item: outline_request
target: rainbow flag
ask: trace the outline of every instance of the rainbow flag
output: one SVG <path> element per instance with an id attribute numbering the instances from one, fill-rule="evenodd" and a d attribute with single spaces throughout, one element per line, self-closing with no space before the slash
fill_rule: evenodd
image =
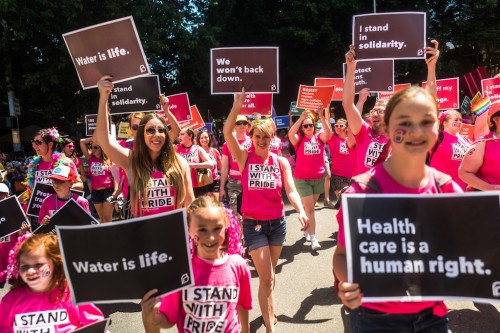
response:
<path id="1" fill-rule="evenodd" d="M 491 102 L 488 96 L 486 96 L 473 103 L 472 102 L 471 109 L 472 113 L 476 113 L 476 115 L 479 115 L 485 112 L 490 108 Z"/>

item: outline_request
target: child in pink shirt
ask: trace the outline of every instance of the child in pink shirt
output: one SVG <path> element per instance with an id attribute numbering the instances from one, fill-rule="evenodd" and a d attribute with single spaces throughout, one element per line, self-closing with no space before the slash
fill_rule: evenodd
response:
<path id="1" fill-rule="evenodd" d="M 75 306 L 72 303 L 68 286 L 64 273 L 62 260 L 56 235 L 43 234 L 37 235 L 26 234 L 28 238 L 21 243 L 16 255 L 12 269 L 16 275 L 19 274 L 19 278 L 12 288 L 2 299 L 0 303 L 0 332 L 4 333 L 25 332 L 48 332 L 61 333 L 72 332 L 77 329 L 103 319 L 103 314 L 98 308 L 90 304 Z"/>
<path id="2" fill-rule="evenodd" d="M 201 196 L 191 203 L 188 210 L 189 235 L 194 240 L 195 246 L 192 263 L 195 285 L 161 298 L 152 296 L 156 293 L 157 289 L 147 292 L 141 302 L 144 327 L 148 329 L 169 328 L 176 325 L 179 332 L 204 332 L 213 331 L 230 333 L 249 332 L 249 312 L 252 308 L 252 301 L 250 281 L 250 272 L 245 260 L 238 254 L 228 253 L 224 250 L 230 237 L 225 235 L 228 228 L 226 214 L 220 202 L 215 200 L 212 196 Z"/>

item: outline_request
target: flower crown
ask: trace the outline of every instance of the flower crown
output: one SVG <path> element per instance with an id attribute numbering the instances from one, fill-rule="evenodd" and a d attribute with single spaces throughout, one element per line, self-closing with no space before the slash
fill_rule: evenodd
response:
<path id="1" fill-rule="evenodd" d="M 60 135 L 56 128 L 54 127 L 50 128 L 49 128 L 47 132 L 48 136 L 53 140 L 51 141 L 57 142 L 60 137 Z"/>

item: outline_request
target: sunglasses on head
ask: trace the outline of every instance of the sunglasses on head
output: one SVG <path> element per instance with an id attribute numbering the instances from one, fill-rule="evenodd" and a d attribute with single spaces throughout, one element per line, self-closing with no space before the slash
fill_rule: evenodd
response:
<path id="1" fill-rule="evenodd" d="M 166 134 L 167 130 L 166 128 L 162 127 L 148 127 L 150 128 L 146 128 L 145 131 L 147 135 L 154 135 L 157 131 L 160 134 Z"/>
<path id="2" fill-rule="evenodd" d="M 54 183 L 58 184 L 62 184 L 66 182 L 68 180 L 62 180 L 54 178 L 51 178 L 51 181 Z"/>
<path id="3" fill-rule="evenodd" d="M 247 125 L 247 122 L 245 121 L 238 121 L 234 124 L 239 125 Z"/>
<path id="4" fill-rule="evenodd" d="M 334 127 L 337 128 L 343 128 L 347 126 L 343 124 L 342 124 L 335 124 Z"/>
<path id="5" fill-rule="evenodd" d="M 39 146 L 43 144 L 43 141 L 39 140 L 31 140 L 31 143 L 37 146 Z"/>
<path id="6" fill-rule="evenodd" d="M 314 124 L 304 124 L 303 123 L 302 128 L 313 128 L 314 126 Z"/>
<path id="7" fill-rule="evenodd" d="M 137 124 L 135 124 L 131 126 L 131 129 L 136 131 L 137 129 L 138 131 L 139 125 Z"/>

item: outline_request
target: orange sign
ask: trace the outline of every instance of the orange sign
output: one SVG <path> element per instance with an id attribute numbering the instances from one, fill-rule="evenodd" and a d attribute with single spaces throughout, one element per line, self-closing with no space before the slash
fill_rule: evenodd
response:
<path id="1" fill-rule="evenodd" d="M 335 86 L 333 95 L 332 96 L 331 100 L 334 101 L 341 101 L 342 99 L 344 80 L 343 78 L 315 78 L 315 86 Z"/>
<path id="2" fill-rule="evenodd" d="M 196 105 L 194 105 L 190 107 L 192 118 L 193 119 L 187 120 L 189 121 L 182 122 L 181 127 L 191 126 L 194 130 L 201 128 L 205 126 L 205 123 L 201 116 L 201 115 Z"/>
<path id="3" fill-rule="evenodd" d="M 462 126 L 459 134 L 463 136 L 468 137 L 471 142 L 475 141 L 474 140 L 474 125 L 470 124 L 462 124 Z"/>
<path id="4" fill-rule="evenodd" d="M 394 91 L 392 92 L 378 92 L 378 99 L 389 99 L 397 92 L 401 90 L 403 90 L 410 87 L 412 85 L 409 83 L 405 84 L 395 84 L 394 87 Z"/>
<path id="5" fill-rule="evenodd" d="M 335 86 L 312 86 L 300 85 L 297 100 L 297 108 L 311 109 L 324 108 L 328 108 L 334 91 Z"/>

